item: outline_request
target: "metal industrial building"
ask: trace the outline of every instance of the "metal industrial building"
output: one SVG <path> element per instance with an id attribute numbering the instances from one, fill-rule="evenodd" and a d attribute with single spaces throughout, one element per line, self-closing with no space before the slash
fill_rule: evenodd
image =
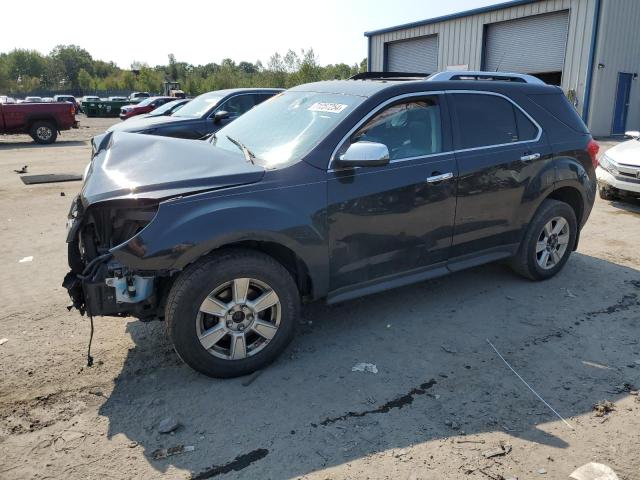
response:
<path id="1" fill-rule="evenodd" d="M 534 74 L 548 83 L 560 85 L 585 120 L 594 135 L 607 136 L 640 129 L 640 90 L 638 76 L 640 69 L 640 0 L 517 0 L 460 13 L 367 32 L 369 71 L 394 71 L 429 73 L 445 70 L 498 70 Z"/>

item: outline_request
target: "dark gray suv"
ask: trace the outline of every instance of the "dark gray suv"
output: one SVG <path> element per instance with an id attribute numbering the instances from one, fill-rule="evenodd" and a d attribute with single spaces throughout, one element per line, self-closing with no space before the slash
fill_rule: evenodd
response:
<path id="1" fill-rule="evenodd" d="M 163 318 L 176 350 L 184 361 L 206 375 L 225 377 L 247 374 L 275 359 L 293 337 L 302 301 L 339 302 L 447 274 L 497 260 L 508 259 L 516 272 L 536 281 L 550 278 L 560 271 L 575 248 L 594 201 L 597 145 L 561 90 L 529 77 L 494 74 L 438 75 L 427 78 L 386 78 L 369 73 L 366 78 L 301 85 L 260 104 L 204 142 L 114 132 L 94 139 L 94 153 L 82 190 L 73 202 L 69 217 L 68 251 L 71 270 L 64 282 L 77 309 L 90 315 L 135 316 L 144 320 Z"/>

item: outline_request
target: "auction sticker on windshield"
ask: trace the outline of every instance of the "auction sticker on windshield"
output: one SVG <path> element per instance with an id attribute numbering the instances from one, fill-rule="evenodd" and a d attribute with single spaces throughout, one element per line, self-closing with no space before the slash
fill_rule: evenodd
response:
<path id="1" fill-rule="evenodd" d="M 349 106 L 348 105 L 336 103 L 316 102 L 306 110 L 318 112 L 336 113 L 340 113 Z"/>

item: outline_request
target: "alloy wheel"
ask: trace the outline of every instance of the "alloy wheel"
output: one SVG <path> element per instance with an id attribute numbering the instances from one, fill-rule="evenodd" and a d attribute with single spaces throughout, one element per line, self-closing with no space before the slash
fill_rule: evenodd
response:
<path id="1" fill-rule="evenodd" d="M 46 126 L 41 126 L 37 128 L 36 133 L 37 137 L 42 141 L 46 141 L 50 139 L 53 133 L 51 129 L 52 128 L 50 128 Z"/>
<path id="2" fill-rule="evenodd" d="M 200 306 L 196 319 L 196 327 L 198 338 L 202 346 L 212 355 L 227 360 L 239 360 L 256 354 L 264 349 L 276 334 L 280 323 L 282 309 L 279 297 L 267 283 L 251 278 L 236 278 L 217 287 L 206 297 Z"/>
<path id="3" fill-rule="evenodd" d="M 570 238 L 570 229 L 568 221 L 562 217 L 555 217 L 546 223 L 539 235 L 536 245 L 536 261 L 541 268 L 548 270 L 553 268 L 558 265 L 566 253 Z"/>

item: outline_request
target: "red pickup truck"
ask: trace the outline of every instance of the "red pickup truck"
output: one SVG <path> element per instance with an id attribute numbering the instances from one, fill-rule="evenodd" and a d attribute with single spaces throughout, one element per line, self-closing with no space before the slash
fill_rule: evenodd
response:
<path id="1" fill-rule="evenodd" d="M 67 102 L 58 103 L 30 103 L 12 104 L 0 103 L 0 134 L 9 134 L 26 133 L 30 135 L 37 144 L 50 144 L 55 142 L 59 131 L 79 127 L 75 117 L 75 106 Z"/>

